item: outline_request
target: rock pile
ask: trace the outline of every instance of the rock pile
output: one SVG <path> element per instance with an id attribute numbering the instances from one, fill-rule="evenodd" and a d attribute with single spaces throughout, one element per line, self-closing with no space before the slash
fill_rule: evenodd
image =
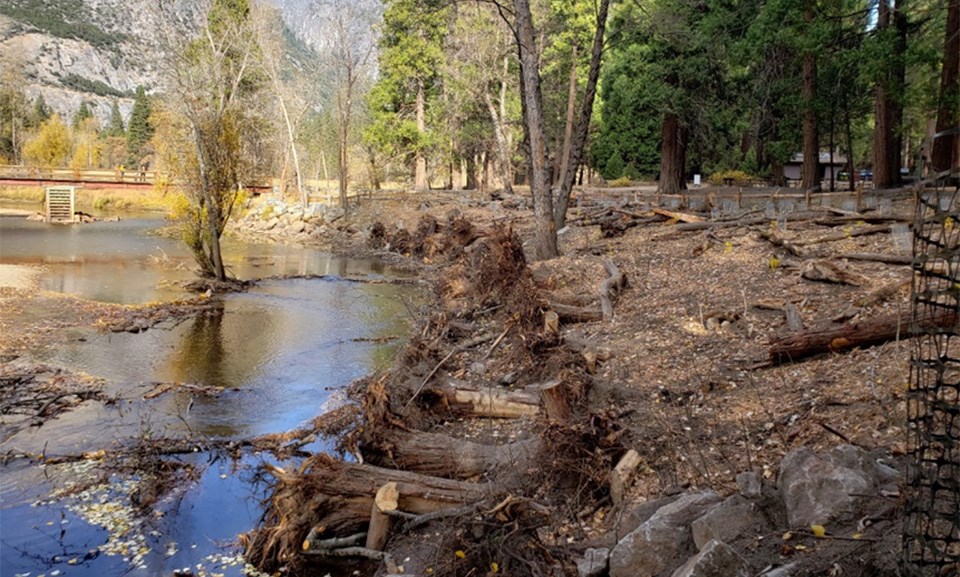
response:
<path id="1" fill-rule="evenodd" d="M 342 208 L 320 204 L 310 204 L 305 210 L 298 204 L 290 204 L 280 200 L 267 200 L 233 222 L 230 229 L 233 233 L 247 237 L 265 237 L 272 241 L 306 244 L 319 243 L 338 226 L 345 213 Z"/>
<path id="2" fill-rule="evenodd" d="M 617 538 L 612 548 L 590 548 L 578 563 L 579 576 L 586 577 L 607 574 L 617 577 L 786 576 L 810 575 L 831 567 L 829 555 L 810 554 L 820 544 L 830 542 L 856 546 L 872 545 L 875 554 L 882 554 L 881 537 L 896 540 L 897 523 L 889 518 L 894 505 L 881 505 L 897 494 L 900 473 L 858 447 L 842 445 L 824 454 L 817 454 L 805 447 L 792 451 L 783 459 L 775 485 L 756 473 L 743 473 L 737 477 L 739 492 L 725 499 L 712 492 L 690 493 L 642 504 L 622 515 Z M 757 567 L 751 560 L 763 546 L 779 547 L 782 564 Z M 897 550 L 886 547 L 889 559 L 874 559 L 864 562 L 875 570 L 895 561 Z M 890 527 L 869 531 L 871 523 L 885 518 Z"/>

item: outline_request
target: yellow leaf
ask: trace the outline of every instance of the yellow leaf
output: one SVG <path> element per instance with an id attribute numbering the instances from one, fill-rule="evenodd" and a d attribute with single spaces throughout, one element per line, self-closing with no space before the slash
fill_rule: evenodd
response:
<path id="1" fill-rule="evenodd" d="M 791 532 L 787 532 L 783 534 L 782 538 L 784 541 L 788 541 L 792 539 L 793 537 L 792 533 Z"/>
<path id="2" fill-rule="evenodd" d="M 730 241 L 726 241 L 725 244 L 725 253 L 729 253 L 733 251 L 733 243 Z"/>
<path id="3" fill-rule="evenodd" d="M 858 540 L 862 538 L 862 533 L 857 532 L 852 535 L 852 538 Z"/>
<path id="4" fill-rule="evenodd" d="M 491 571 L 493 573 L 498 573 L 499 569 L 499 567 L 497 563 L 493 561 L 490 565 Z"/>
<path id="5" fill-rule="evenodd" d="M 794 548 L 799 551 L 806 550 L 807 548 L 807 547 L 801 544 L 799 544 L 794 547 Z"/>
<path id="6" fill-rule="evenodd" d="M 769 268 L 772 269 L 777 269 L 780 265 L 780 260 L 776 257 L 771 257 L 768 263 Z"/>
<path id="7" fill-rule="evenodd" d="M 813 524 L 810 526 L 812 534 L 816 537 L 821 538 L 826 535 L 826 531 L 824 526 L 817 524 Z"/>
<path id="8" fill-rule="evenodd" d="M 466 557 L 466 553 L 465 552 L 461 550 L 457 550 L 456 552 L 455 550 L 455 556 L 460 559 L 464 559 Z"/>

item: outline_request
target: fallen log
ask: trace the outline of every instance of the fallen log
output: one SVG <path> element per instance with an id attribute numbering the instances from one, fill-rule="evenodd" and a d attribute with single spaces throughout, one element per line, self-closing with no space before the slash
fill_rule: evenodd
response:
<path id="1" fill-rule="evenodd" d="M 686 223 L 697 223 L 706 221 L 703 217 L 686 213 L 670 211 L 658 208 L 652 208 L 650 212 L 678 221 Z"/>
<path id="2" fill-rule="evenodd" d="M 245 538 L 245 559 L 264 570 L 272 572 L 285 560 L 290 560 L 303 553 L 305 537 L 311 537 L 311 551 L 313 543 L 341 544 L 330 540 L 350 536 L 359 541 L 358 533 L 367 532 L 377 491 L 389 483 L 395 483 L 398 494 L 398 510 L 420 515 L 482 502 L 496 488 L 490 485 L 445 479 L 362 464 L 341 462 L 327 455 L 320 454 L 308 459 L 296 475 L 275 467 L 267 469 L 278 479 L 259 527 Z M 351 547 L 320 547 L 321 556 L 352 555 Z"/>
<path id="3" fill-rule="evenodd" d="M 960 331 L 955 313 L 945 310 L 932 317 L 923 319 L 917 327 L 913 325 L 912 316 L 908 313 L 886 315 L 861 321 L 851 325 L 828 329 L 810 330 L 786 335 L 772 340 L 769 347 L 769 359 L 775 363 L 785 363 L 799 360 L 826 352 L 838 352 L 856 348 L 876 345 L 899 338 L 911 338 L 927 330 L 934 328 L 950 328 Z"/>
<path id="4" fill-rule="evenodd" d="M 496 387 L 488 387 L 481 389 L 475 389 L 462 386 L 446 386 L 435 387 L 430 390 L 433 396 L 440 399 L 455 413 L 465 416 L 501 418 L 514 418 L 537 415 L 540 411 L 541 400 L 539 395 L 535 395 L 522 391 L 514 391 L 506 390 Z"/>
<path id="5" fill-rule="evenodd" d="M 603 311 L 598 307 L 586 307 L 576 306 L 555 302 L 550 302 L 549 307 L 558 315 L 561 322 L 570 323 L 593 322 L 603 320 Z"/>
<path id="6" fill-rule="evenodd" d="M 842 253 L 833 258 L 864 261 L 877 262 L 896 265 L 906 265 L 908 266 L 913 264 L 913 256 L 895 255 L 872 253 Z"/>
<path id="7" fill-rule="evenodd" d="M 524 469 L 541 447 L 539 437 L 500 445 L 492 445 L 477 443 L 438 433 L 411 432 L 396 430 L 386 434 L 384 439 L 364 449 L 364 457 L 377 464 L 391 464 L 403 469 L 422 474 L 441 477 L 466 479 L 498 471 Z"/>
<path id="8" fill-rule="evenodd" d="M 876 234 L 887 233 L 891 231 L 891 225 L 873 225 L 852 230 L 829 234 L 818 237 L 807 239 L 800 239 L 793 241 L 792 245 L 799 246 L 807 246 L 817 244 L 844 240 L 848 238 L 871 235 Z"/>

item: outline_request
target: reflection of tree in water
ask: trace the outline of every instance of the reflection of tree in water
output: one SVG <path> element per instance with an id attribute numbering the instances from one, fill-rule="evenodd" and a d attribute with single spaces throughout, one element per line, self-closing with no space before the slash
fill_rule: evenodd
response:
<path id="1" fill-rule="evenodd" d="M 225 378 L 226 350 L 224 345 L 223 324 L 224 311 L 221 305 L 201 313 L 194 318 L 190 327 L 183 335 L 183 340 L 171 360 L 174 377 L 177 381 L 216 386 L 228 385 Z"/>

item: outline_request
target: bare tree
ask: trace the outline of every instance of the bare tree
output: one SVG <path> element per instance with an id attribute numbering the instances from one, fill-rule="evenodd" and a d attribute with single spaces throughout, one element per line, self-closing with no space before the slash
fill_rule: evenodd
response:
<path id="1" fill-rule="evenodd" d="M 256 118 L 260 85 L 254 73 L 257 48 L 250 25 L 249 6 L 244 0 L 214 0 L 200 26 L 199 36 L 187 36 L 190 27 L 172 22 L 163 27 L 165 46 L 164 71 L 167 77 L 168 95 L 165 105 L 171 127 L 180 126 L 187 137 L 186 143 L 172 139 L 161 139 L 169 148 L 160 152 L 180 183 L 189 202 L 183 215 L 184 237 L 205 277 L 227 280 L 220 245 L 220 238 L 230 217 L 242 184 L 255 178 L 258 158 L 254 151 L 258 146 L 260 123 Z M 165 18 L 168 13 L 160 3 L 160 15 Z"/>
<path id="2" fill-rule="evenodd" d="M 280 113 L 286 139 L 286 146 L 293 164 L 297 193 L 302 207 L 306 208 L 308 201 L 308 195 L 304 184 L 298 142 L 301 122 L 311 103 L 302 96 L 306 93 L 302 72 L 287 54 L 283 35 L 284 23 L 278 11 L 272 7 L 259 2 L 254 5 L 254 13 L 252 21 L 259 47 L 259 67 L 267 78 Z"/>
<path id="3" fill-rule="evenodd" d="M 354 106 L 359 86 L 372 77 L 373 72 L 375 41 L 374 33 L 375 23 L 380 19 L 380 3 L 369 0 L 314 0 L 313 9 L 319 25 L 312 36 L 317 48 L 325 58 L 331 80 L 336 109 L 339 182 L 339 194 L 341 206 L 346 209 L 348 205 L 349 165 L 349 148 Z"/>

